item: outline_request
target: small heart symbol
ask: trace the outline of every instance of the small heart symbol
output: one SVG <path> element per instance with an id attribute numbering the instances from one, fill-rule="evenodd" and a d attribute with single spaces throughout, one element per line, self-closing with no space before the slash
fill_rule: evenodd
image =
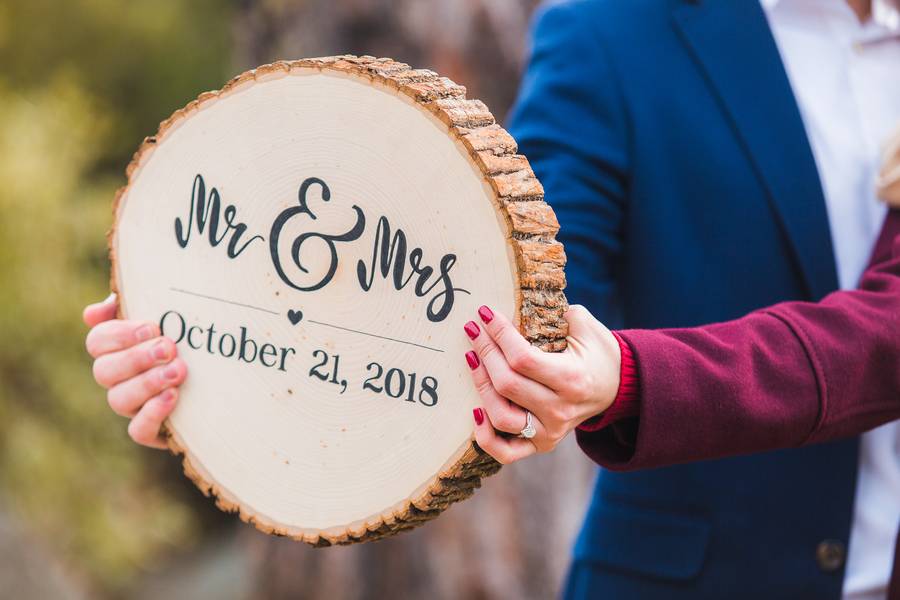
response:
<path id="1" fill-rule="evenodd" d="M 288 319 L 292 325 L 296 325 L 298 323 L 303 319 L 303 315 L 302 311 L 298 310 L 288 310 L 287 315 Z"/>

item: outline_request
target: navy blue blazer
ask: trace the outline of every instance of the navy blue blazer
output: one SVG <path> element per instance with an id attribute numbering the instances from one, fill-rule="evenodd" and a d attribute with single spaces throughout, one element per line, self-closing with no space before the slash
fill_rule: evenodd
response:
<path id="1" fill-rule="evenodd" d="M 816 300 L 838 286 L 822 187 L 799 110 L 764 14 L 757 0 L 574 0 L 548 6 L 536 17 L 532 56 L 508 126 L 536 172 L 561 223 L 560 237 L 568 256 L 568 296 L 612 327 L 652 328 L 695 325 L 731 319 L 782 300 Z M 857 467 L 858 438 L 835 443 L 633 473 L 601 472 L 577 546 L 565 593 L 569 598 L 660 599 L 839 599 L 844 575 L 841 554 L 848 542 Z"/>

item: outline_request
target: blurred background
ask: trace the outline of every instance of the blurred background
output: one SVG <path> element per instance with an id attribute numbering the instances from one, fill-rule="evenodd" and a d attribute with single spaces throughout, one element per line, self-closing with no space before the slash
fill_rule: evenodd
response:
<path id="1" fill-rule="evenodd" d="M 264 535 L 220 512 L 183 477 L 177 458 L 130 444 L 125 423 L 107 408 L 103 391 L 93 383 L 80 317 L 81 307 L 108 295 L 108 272 L 105 242 L 114 190 L 125 182 L 124 168 L 142 137 L 155 133 L 158 122 L 205 90 L 217 88 L 236 73 L 273 60 L 347 53 L 386 56 L 437 71 L 468 87 L 469 96 L 484 100 L 501 122 L 512 103 L 525 58 L 528 26 L 535 0 L 0 0 L 0 393 L 0 598 L 200 599 L 339 598 L 548 598 L 557 595 L 594 470 L 571 442 L 553 454 L 502 469 L 473 497 L 424 527 L 389 540 L 354 547 L 317 549 Z"/>

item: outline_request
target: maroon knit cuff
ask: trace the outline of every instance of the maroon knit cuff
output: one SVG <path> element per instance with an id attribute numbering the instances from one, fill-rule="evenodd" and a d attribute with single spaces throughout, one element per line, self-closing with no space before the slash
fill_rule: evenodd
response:
<path id="1" fill-rule="evenodd" d="M 640 384 L 636 360 L 630 346 L 619 334 L 613 331 L 614 336 L 618 342 L 621 354 L 620 381 L 616 397 L 611 405 L 602 413 L 586 420 L 578 426 L 579 430 L 587 432 L 596 432 L 626 418 L 639 416 L 639 392 Z"/>

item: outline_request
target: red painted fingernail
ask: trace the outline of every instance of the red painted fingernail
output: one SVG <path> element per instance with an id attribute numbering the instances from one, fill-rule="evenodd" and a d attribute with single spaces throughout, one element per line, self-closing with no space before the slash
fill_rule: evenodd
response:
<path id="1" fill-rule="evenodd" d="M 494 315 L 490 308 L 486 306 L 482 306 L 478 309 L 478 313 L 481 319 L 485 323 L 489 323 L 493 319 Z"/>
<path id="2" fill-rule="evenodd" d="M 473 415 L 476 425 L 482 425 L 484 421 L 484 412 L 481 407 L 473 409 Z"/>
<path id="3" fill-rule="evenodd" d="M 480 361 L 477 355 L 474 351 L 470 351 L 465 354 L 466 360 L 471 370 L 475 369 L 480 365 Z"/>
<path id="4" fill-rule="evenodd" d="M 165 390 L 161 396 L 162 402 L 166 404 L 173 402 L 175 399 L 175 389 L 170 388 Z"/>
<path id="5" fill-rule="evenodd" d="M 473 340 L 479 335 L 480 329 L 475 322 L 469 321 L 464 325 L 464 329 L 469 338 Z"/>

